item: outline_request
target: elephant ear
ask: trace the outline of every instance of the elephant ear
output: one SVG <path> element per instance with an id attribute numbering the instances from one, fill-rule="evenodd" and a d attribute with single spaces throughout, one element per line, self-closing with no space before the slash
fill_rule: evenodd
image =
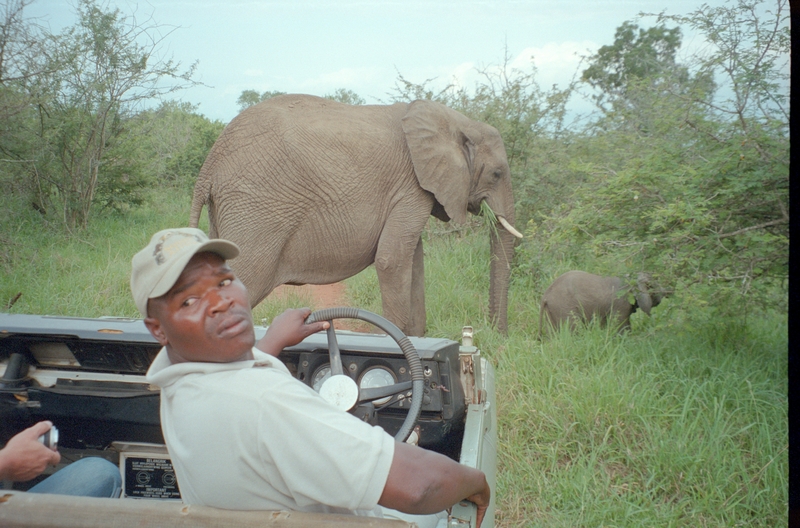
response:
<path id="1" fill-rule="evenodd" d="M 636 303 L 637 307 L 644 311 L 648 315 L 650 315 L 650 312 L 653 306 L 653 303 L 650 294 L 646 292 L 637 292 L 635 295 Z"/>
<path id="2" fill-rule="evenodd" d="M 635 294 L 636 303 L 638 307 L 648 315 L 650 315 L 650 312 L 653 306 L 653 301 L 649 292 L 650 284 L 650 276 L 645 273 L 639 273 L 637 281 L 637 287 L 638 291 Z"/>
<path id="3" fill-rule="evenodd" d="M 476 151 L 476 147 L 465 131 L 470 122 L 466 117 L 438 103 L 425 100 L 418 100 L 409 104 L 408 111 L 402 119 L 402 126 L 415 172 L 421 187 L 434 195 L 438 203 L 442 205 L 448 217 L 453 221 L 459 224 L 466 222 L 468 201 Z"/>

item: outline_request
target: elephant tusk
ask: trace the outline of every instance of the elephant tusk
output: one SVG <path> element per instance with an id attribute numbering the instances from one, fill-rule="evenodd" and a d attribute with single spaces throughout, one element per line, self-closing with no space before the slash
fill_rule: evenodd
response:
<path id="1" fill-rule="evenodd" d="M 521 239 L 524 236 L 512 226 L 504 217 L 498 215 L 498 220 L 503 227 L 510 233 L 516 237 Z"/>

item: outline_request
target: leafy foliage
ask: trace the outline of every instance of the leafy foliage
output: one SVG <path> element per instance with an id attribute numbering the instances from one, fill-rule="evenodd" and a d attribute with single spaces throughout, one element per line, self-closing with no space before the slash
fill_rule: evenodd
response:
<path id="1" fill-rule="evenodd" d="M 788 56 L 788 30 L 783 1 L 779 1 L 771 24 L 757 23 L 755 3 L 741 1 L 733 7 L 711 9 L 704 7 L 685 17 L 668 17 L 702 31 L 713 51 L 684 66 L 671 61 L 678 43 L 670 38 L 677 33 L 639 31 L 640 39 L 629 40 L 633 26 L 625 23 L 616 35 L 626 35 L 625 46 L 603 47 L 583 74 L 606 92 L 596 100 L 604 112 L 575 143 L 570 169 L 580 175 L 581 182 L 552 215 L 547 215 L 522 253 L 529 260 L 524 266 L 534 266 L 537 251 L 564 253 L 570 266 L 592 266 L 604 274 L 628 274 L 641 270 L 653 271 L 670 289 L 682 292 L 684 302 L 707 303 L 726 313 L 741 314 L 743 305 L 766 304 L 785 306 L 785 281 L 788 274 L 788 165 L 789 143 L 787 114 L 782 112 L 787 83 L 782 84 L 777 58 Z M 654 48 L 666 50 L 662 68 L 637 69 L 641 61 L 626 62 L 625 57 L 652 57 Z M 656 45 L 650 35 L 670 36 L 666 43 Z M 609 49 L 626 52 L 613 60 L 609 59 Z M 676 83 L 675 72 L 685 72 Z"/>
<path id="2" fill-rule="evenodd" d="M 352 90 L 342 88 L 338 88 L 333 94 L 324 95 L 325 98 L 346 104 L 355 105 L 362 105 L 366 103 L 364 99 Z"/>
<path id="3" fill-rule="evenodd" d="M 125 212 L 143 203 L 147 196 L 146 190 L 155 185 L 191 189 L 208 152 L 225 126 L 219 121 L 211 121 L 197 113 L 197 106 L 167 100 L 156 109 L 143 111 L 124 120 L 124 131 L 109 146 L 108 162 L 104 168 L 104 178 L 99 182 L 95 202 L 97 206 L 117 212 Z"/>
<path id="4" fill-rule="evenodd" d="M 687 301 L 728 309 L 757 303 L 785 305 L 789 233 L 788 226 L 788 61 L 790 41 L 786 0 L 736 0 L 722 7 L 704 6 L 683 16 L 651 15 L 656 25 L 648 28 L 631 21 L 621 23 L 612 42 L 585 59 L 581 80 L 562 88 L 541 89 L 535 69 L 513 69 L 507 51 L 501 63 L 483 68 L 475 87 L 436 86 L 433 78 L 418 84 L 398 75 L 392 100 L 432 99 L 495 127 L 503 137 L 511 169 L 516 202 L 516 225 L 527 234 L 518 249 L 513 279 L 543 291 L 555 275 L 572 268 L 622 276 L 646 269 Z M 23 198 L 38 218 L 71 226 L 85 226 L 93 206 L 128 215 L 143 203 L 143 190 L 155 186 L 190 188 L 206 154 L 224 125 L 204 118 L 190 103 L 163 102 L 158 108 L 140 109 L 140 104 L 191 83 L 192 68 L 181 74 L 176 63 L 156 57 L 166 37 L 150 19 L 143 23 L 92 0 L 78 2 L 78 24 L 55 36 L 21 17 L 28 0 L 12 0 L 0 14 L 0 153 L 0 179 L 9 194 Z M 568 122 L 567 104 L 584 86 L 600 112 Z M 705 44 L 694 56 L 682 51 L 681 40 L 687 29 L 700 34 Z M 236 102 L 243 108 L 284 92 L 245 90 Z M 339 89 L 325 97 L 350 104 L 365 104 L 352 90 Z"/>
<path id="5" fill-rule="evenodd" d="M 182 185 L 191 188 L 208 152 L 224 128 L 224 124 L 219 121 L 211 121 L 199 113 L 195 104 L 166 101 L 154 110 L 147 110 L 139 113 L 129 121 L 130 134 L 135 137 L 144 150 L 148 152 L 148 172 L 154 177 L 156 182 Z"/>
<path id="6" fill-rule="evenodd" d="M 249 107 L 276 96 L 285 94 L 287 92 L 275 91 L 266 91 L 260 94 L 254 90 L 244 90 L 237 99 L 237 103 L 239 106 L 239 110 L 242 111 Z"/>
<path id="7" fill-rule="evenodd" d="M 535 211 L 550 208 L 555 201 L 554 196 L 565 182 L 560 175 L 560 166 L 566 163 L 564 147 L 571 134 L 565 128 L 566 105 L 573 91 L 572 85 L 563 90 L 553 86 L 549 91 L 542 90 L 536 80 L 536 68 L 525 71 L 510 67 L 510 58 L 507 53 L 501 65 L 491 65 L 479 71 L 482 81 L 471 90 L 450 85 L 438 91 L 431 87 L 432 79 L 417 85 L 401 77 L 395 85 L 394 101 L 409 101 L 421 98 L 433 100 L 445 104 L 471 118 L 495 126 L 503 139 L 512 175 L 512 182 L 517 206 L 516 220 L 519 225 L 525 225 Z"/>
<path id="8" fill-rule="evenodd" d="M 243 90 L 237 101 L 240 111 L 266 100 L 279 95 L 285 95 L 287 92 L 275 91 L 266 91 L 260 94 L 254 90 Z M 340 88 L 331 93 L 323 97 L 346 104 L 357 105 L 363 105 L 366 101 L 354 91 L 342 88 Z"/>
<path id="9" fill-rule="evenodd" d="M 685 83 L 687 75 L 686 68 L 680 67 L 676 64 L 676 54 L 681 42 L 681 30 L 677 27 L 669 29 L 662 25 L 646 29 L 639 28 L 637 24 L 627 20 L 616 31 L 614 44 L 601 47 L 596 54 L 589 58 L 590 65 L 583 73 L 581 79 L 598 90 L 594 98 L 597 105 L 604 109 L 606 102 L 613 104 L 628 98 L 629 87 L 637 85 L 640 80 L 647 79 L 654 81 L 673 76 Z"/>
<path id="10" fill-rule="evenodd" d="M 79 22 L 57 35 L 29 26 L 30 32 L 36 29 L 38 46 L 26 55 L 25 67 L 36 75 L 20 75 L 13 84 L 16 93 L 26 94 L 29 102 L 12 135 L 16 157 L 27 160 L 25 167 L 30 183 L 28 188 L 33 194 L 32 201 L 38 209 L 48 213 L 56 209 L 66 227 L 85 228 L 97 194 L 129 196 L 131 204 L 139 203 L 133 188 L 146 182 L 137 171 L 141 161 L 128 155 L 136 150 L 125 136 L 125 122 L 141 103 L 190 85 L 194 66 L 181 73 L 179 64 L 158 58 L 159 47 L 166 37 L 152 21 L 140 23 L 134 18 L 90 0 L 80 0 L 76 7 Z"/>
<path id="11" fill-rule="evenodd" d="M 41 53 L 40 43 L 37 37 L 37 27 L 31 22 L 24 19 L 24 8 L 34 0 L 11 0 L 3 4 L 0 15 L 0 121 L 5 122 L 23 112 L 31 101 L 32 95 L 20 89 L 19 82 L 25 79 L 31 79 L 43 73 L 40 65 L 34 63 L 34 59 Z M 6 137 L 9 127 L 3 127 L 0 138 Z"/>

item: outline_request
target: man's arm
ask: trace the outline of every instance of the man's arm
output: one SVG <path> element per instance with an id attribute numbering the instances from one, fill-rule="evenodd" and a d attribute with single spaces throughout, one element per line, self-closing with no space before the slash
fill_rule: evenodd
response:
<path id="1" fill-rule="evenodd" d="M 278 316 L 274 318 L 265 335 L 255 345 L 259 350 L 276 357 L 286 347 L 297 344 L 310 335 L 319 331 L 326 330 L 330 324 L 327 320 L 309 324 L 304 324 L 311 312 L 310 308 L 288 309 Z"/>
<path id="2" fill-rule="evenodd" d="M 430 514 L 440 512 L 465 499 L 472 501 L 478 506 L 478 525 L 479 527 L 490 501 L 491 491 L 482 471 L 460 464 L 441 454 L 398 441 L 395 445 L 395 451 L 388 478 L 379 502 L 383 506 L 411 514 Z"/>
<path id="3" fill-rule="evenodd" d="M 0 452 L 0 480 L 25 481 L 32 479 L 44 472 L 47 466 L 57 464 L 60 460 L 60 453 L 45 446 L 37 438 L 51 429 L 52 423 L 48 421 L 42 421 L 12 437 Z"/>

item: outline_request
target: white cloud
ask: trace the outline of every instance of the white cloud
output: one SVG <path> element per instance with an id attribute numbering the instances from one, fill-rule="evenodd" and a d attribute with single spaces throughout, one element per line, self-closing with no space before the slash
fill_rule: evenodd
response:
<path id="1" fill-rule="evenodd" d="M 476 65 L 472 62 L 465 62 L 458 65 L 452 70 L 448 76 L 451 82 L 457 89 L 466 87 L 466 89 L 474 85 L 477 76 Z"/>
<path id="2" fill-rule="evenodd" d="M 593 54 L 600 46 L 592 41 L 566 41 L 561 43 L 549 42 L 541 47 L 529 47 L 520 52 L 511 62 L 511 67 L 524 71 L 530 68 L 531 62 L 537 69 L 536 80 L 541 87 L 546 89 L 555 84 L 562 88 L 566 87 L 575 75 L 579 75 L 578 69 L 580 65 L 581 57 Z"/>
<path id="3" fill-rule="evenodd" d="M 550 42 L 540 47 L 527 47 L 510 59 L 507 66 L 509 71 L 516 70 L 525 73 L 530 72 L 532 64 L 536 69 L 535 80 L 543 90 L 549 90 L 554 84 L 563 89 L 576 77 L 580 75 L 581 57 L 590 55 L 599 48 L 599 44 L 586 40 L 582 41 Z M 413 82 L 421 82 L 426 79 L 436 79 L 429 85 L 433 88 L 443 88 L 448 84 L 454 85 L 456 89 L 461 88 L 472 89 L 475 85 L 485 81 L 481 72 L 485 70 L 491 75 L 499 72 L 503 64 L 493 63 L 481 65 L 471 61 L 451 66 L 410 72 L 405 78 Z"/>
<path id="4" fill-rule="evenodd" d="M 323 73 L 301 81 L 299 85 L 302 89 L 315 93 L 327 93 L 342 88 L 355 90 L 356 86 L 368 84 L 375 79 L 376 75 L 374 70 L 369 68 L 342 68 L 337 70 Z"/>

